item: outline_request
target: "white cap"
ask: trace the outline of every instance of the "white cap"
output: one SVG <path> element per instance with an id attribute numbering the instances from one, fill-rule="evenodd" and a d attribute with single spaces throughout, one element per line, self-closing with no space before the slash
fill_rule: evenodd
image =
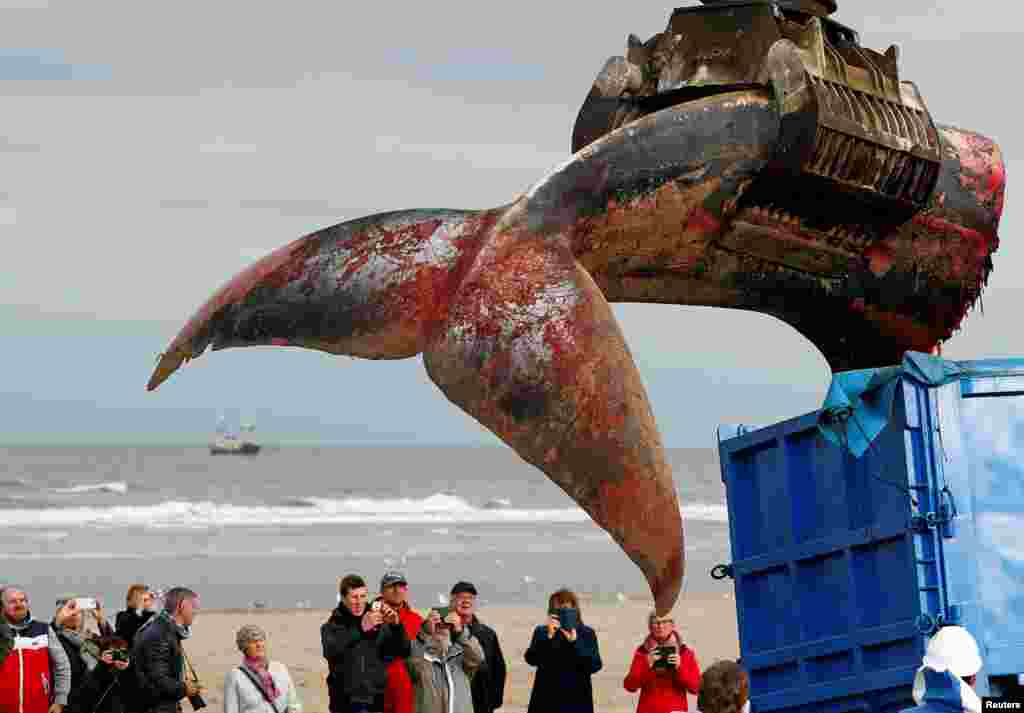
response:
<path id="1" fill-rule="evenodd" d="M 944 626 L 929 640 L 922 664 L 940 673 L 947 670 L 961 678 L 974 675 L 982 668 L 982 662 L 977 644 L 973 636 L 962 626 Z"/>

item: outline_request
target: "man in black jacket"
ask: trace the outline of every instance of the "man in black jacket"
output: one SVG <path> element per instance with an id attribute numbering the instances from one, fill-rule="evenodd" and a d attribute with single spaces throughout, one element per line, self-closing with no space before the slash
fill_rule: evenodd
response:
<path id="1" fill-rule="evenodd" d="M 454 585 L 450 594 L 450 604 L 461 618 L 464 626 L 468 626 L 471 633 L 480 643 L 484 651 L 484 661 L 473 677 L 471 685 L 474 713 L 491 713 L 502 706 L 506 675 L 506 664 L 502 654 L 496 632 L 481 622 L 475 615 L 477 591 L 472 583 L 461 581 Z"/>
<path id="2" fill-rule="evenodd" d="M 131 655 L 135 668 L 139 709 L 145 713 L 176 713 L 181 710 L 180 701 L 200 694 L 202 690 L 200 686 L 184 674 L 184 657 L 181 641 L 188 638 L 198 605 L 198 596 L 191 590 L 181 587 L 170 589 L 165 596 L 163 610 L 144 624 L 136 634 Z"/>
<path id="3" fill-rule="evenodd" d="M 396 658 L 409 657 L 410 642 L 399 620 L 398 612 L 382 602 L 379 609 L 367 608 L 368 592 L 365 581 L 357 575 L 348 575 L 339 583 L 341 600 L 329 619 L 321 628 L 323 654 L 329 665 L 328 685 L 330 713 L 383 713 L 388 664 Z"/>

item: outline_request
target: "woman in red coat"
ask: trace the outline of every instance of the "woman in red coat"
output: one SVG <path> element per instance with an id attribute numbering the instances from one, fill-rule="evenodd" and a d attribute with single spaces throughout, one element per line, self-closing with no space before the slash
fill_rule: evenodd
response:
<path id="1" fill-rule="evenodd" d="M 698 694 L 701 673 L 694 652 L 684 644 L 676 631 L 671 616 L 660 617 L 652 610 L 648 622 L 649 634 L 635 652 L 630 670 L 624 681 L 625 689 L 630 692 L 641 691 L 637 713 L 672 713 L 688 710 L 687 693 Z"/>

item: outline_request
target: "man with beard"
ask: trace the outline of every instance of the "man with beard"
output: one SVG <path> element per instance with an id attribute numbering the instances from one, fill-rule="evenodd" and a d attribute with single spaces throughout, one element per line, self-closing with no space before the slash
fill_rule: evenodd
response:
<path id="1" fill-rule="evenodd" d="M 440 611 L 432 610 L 413 644 L 411 653 L 406 663 L 413 686 L 416 713 L 474 713 L 470 680 L 482 664 L 484 658 L 483 649 L 455 611 L 451 611 L 442 619 Z"/>
<path id="2" fill-rule="evenodd" d="M 388 680 L 387 667 L 394 659 L 408 657 L 410 649 L 409 640 L 400 622 L 398 611 L 382 602 L 373 607 L 367 607 L 368 592 L 365 581 L 359 575 L 349 574 L 341 580 L 339 591 L 341 600 L 329 619 L 321 628 L 322 649 L 329 668 L 328 680 L 329 706 L 330 713 L 383 713 L 385 688 Z"/>
<path id="3" fill-rule="evenodd" d="M 450 606 L 458 615 L 463 625 L 481 645 L 483 652 L 483 662 L 472 678 L 471 683 L 474 713 L 491 713 L 502 706 L 506 676 L 506 664 L 500 646 L 497 634 L 492 628 L 482 623 L 476 615 L 477 590 L 471 582 L 461 581 L 454 585 L 450 593 Z"/>
<path id="4" fill-rule="evenodd" d="M 28 597 L 23 587 L 8 585 L 0 589 L 0 604 L 2 608 L 0 615 L 0 713 L 62 713 L 70 692 L 70 662 L 55 632 L 46 623 L 35 621 L 31 616 Z"/>

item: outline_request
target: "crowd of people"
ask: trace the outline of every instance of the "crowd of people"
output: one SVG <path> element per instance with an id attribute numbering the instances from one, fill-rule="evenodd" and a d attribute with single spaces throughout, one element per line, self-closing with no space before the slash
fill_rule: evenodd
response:
<path id="1" fill-rule="evenodd" d="M 128 589 L 125 608 L 110 625 L 100 603 L 72 595 L 59 596 L 51 622 L 33 619 L 24 587 L 0 586 L 0 713 L 181 713 L 185 699 L 196 712 L 205 707 L 204 691 L 184 649 L 200 604 L 198 594 L 182 586 L 166 592 L 159 609 L 148 586 L 137 584 Z M 507 666 L 496 632 L 477 617 L 477 588 L 464 580 L 452 586 L 448 605 L 432 608 L 424 618 L 409 605 L 407 580 L 403 573 L 389 570 L 380 581 L 379 594 L 371 601 L 366 581 L 356 573 L 340 580 L 337 606 L 321 628 L 322 651 L 328 667 L 329 713 L 493 713 L 503 706 Z M 701 713 L 750 713 L 749 676 L 736 661 L 718 661 L 701 673 L 695 653 L 687 646 L 671 618 L 650 612 L 647 637 L 637 647 L 623 685 L 627 691 L 640 693 L 636 713 L 678 713 L 688 710 L 687 693 L 697 695 Z M 596 631 L 584 623 L 577 595 L 562 588 L 550 595 L 545 618 L 534 630 L 524 660 L 536 670 L 527 713 L 594 713 L 592 677 L 603 668 Z M 267 632 L 249 623 L 235 635 L 242 661 L 224 678 L 224 713 L 302 713 L 302 704 L 286 665 L 267 659 Z M 955 696 L 967 711 L 981 660 L 975 643 L 965 629 L 949 626 L 934 635 L 914 685 L 914 698 L 924 712 L 934 703 Z M 84 625 L 84 611 L 93 613 L 98 632 L 87 636 Z"/>

